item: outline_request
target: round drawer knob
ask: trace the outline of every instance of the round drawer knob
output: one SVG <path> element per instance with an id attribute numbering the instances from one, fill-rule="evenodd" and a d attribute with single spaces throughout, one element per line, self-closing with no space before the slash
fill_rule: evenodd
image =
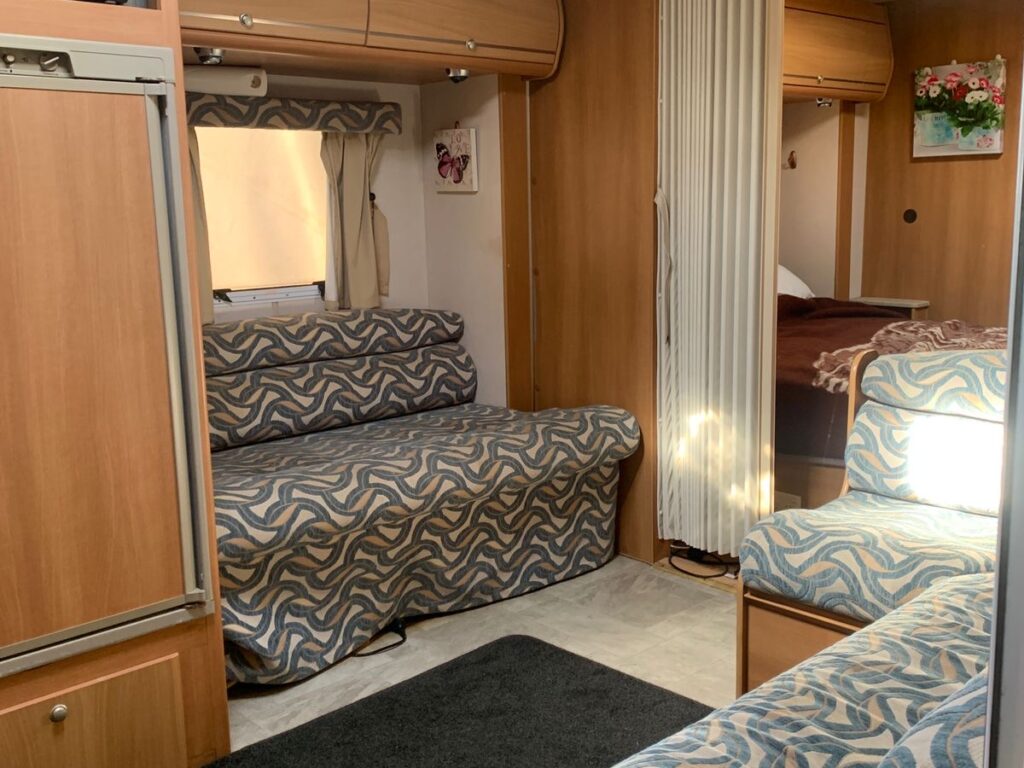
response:
<path id="1" fill-rule="evenodd" d="M 239 15 L 239 21 L 245 28 L 250 29 L 253 27 L 253 18 L 251 14 L 247 13 L 243 13 Z"/>
<path id="2" fill-rule="evenodd" d="M 477 47 L 477 42 L 473 39 L 468 39 L 466 42 L 467 49 L 471 51 L 475 51 Z"/>
<path id="3" fill-rule="evenodd" d="M 49 718 L 52 723 L 62 723 L 68 717 L 69 711 L 67 706 L 63 704 L 57 704 L 51 709 Z"/>

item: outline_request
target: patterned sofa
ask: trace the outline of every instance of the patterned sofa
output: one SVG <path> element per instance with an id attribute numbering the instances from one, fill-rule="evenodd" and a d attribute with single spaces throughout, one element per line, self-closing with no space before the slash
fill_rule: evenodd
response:
<path id="1" fill-rule="evenodd" d="M 1005 350 L 941 352 L 890 355 L 877 358 L 866 367 L 860 386 L 861 400 L 846 449 L 848 493 L 816 510 L 782 510 L 755 526 L 746 537 L 740 551 L 743 586 L 865 622 L 876 620 L 945 576 L 994 571 L 1000 489 L 1007 362 Z"/>
<path id="2" fill-rule="evenodd" d="M 687 728 L 621 763 L 618 768 L 723 768 L 795 766 L 856 766 L 860 768 L 981 767 L 984 746 L 987 699 L 987 670 L 992 624 L 993 574 L 973 574 L 944 579 L 893 612 Z"/>
<path id="3" fill-rule="evenodd" d="M 525 593 L 599 567 L 613 555 L 618 463 L 636 450 L 640 434 L 634 417 L 618 408 L 597 407 L 524 413 L 473 403 L 477 378 L 471 358 L 459 344 L 464 324 L 455 313 L 423 310 L 369 310 L 312 314 L 206 326 L 204 348 L 223 619 L 231 680 L 258 683 L 285 683 L 303 679 L 353 651 L 398 618 L 460 610 Z"/>

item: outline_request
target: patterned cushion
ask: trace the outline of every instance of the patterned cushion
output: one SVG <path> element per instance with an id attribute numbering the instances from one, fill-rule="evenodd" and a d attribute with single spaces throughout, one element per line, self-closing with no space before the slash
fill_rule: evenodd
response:
<path id="1" fill-rule="evenodd" d="M 211 447 L 214 451 L 471 402 L 476 392 L 476 372 L 468 353 L 456 343 L 463 333 L 462 319 L 454 313 L 423 310 L 350 310 L 241 321 L 204 327 L 204 344 Z"/>
<path id="2" fill-rule="evenodd" d="M 621 768 L 673 768 L 677 766 L 754 766 L 769 768 L 785 765 L 877 766 L 907 732 L 987 666 L 991 628 L 993 577 L 988 574 L 962 576 L 942 581 L 906 605 L 747 694 L 729 706 L 619 764 Z"/>
<path id="3" fill-rule="evenodd" d="M 863 377 L 862 390 L 867 397 L 879 403 L 923 412 L 956 415 L 1001 422 L 1003 418 L 1007 388 L 1007 353 L 1003 351 L 978 351 L 914 353 L 882 356 L 869 365 Z"/>
<path id="4" fill-rule="evenodd" d="M 612 556 L 618 464 L 639 446 L 639 428 L 631 414 L 609 407 L 520 413 L 497 407 L 470 404 L 233 449 L 213 455 L 214 488 L 224 627 L 229 646 L 229 675 L 235 680 L 263 683 L 293 682 L 314 673 L 358 647 L 395 618 L 459 610 L 535 589 L 595 568 Z"/>
<path id="5" fill-rule="evenodd" d="M 982 573 L 994 570 L 998 523 L 996 519 L 948 509 L 926 506 L 856 491 L 814 510 L 781 510 L 755 526 L 744 540 L 740 554 L 744 586 L 758 591 L 778 595 L 865 622 L 880 618 L 942 578 L 964 573 Z"/>
<path id="6" fill-rule="evenodd" d="M 860 408 L 848 441 L 846 452 L 846 465 L 851 488 L 900 499 L 988 515 L 998 515 L 1001 480 L 1003 429 L 1001 423 L 964 417 L 924 413 L 868 401 Z"/>
<path id="7" fill-rule="evenodd" d="M 880 763 L 880 768 L 933 768 L 939 766 L 954 766 L 958 768 L 981 768 L 984 758 L 988 701 L 988 669 L 973 677 L 960 691 L 953 694 L 935 710 L 917 722 Z"/>
<path id="8" fill-rule="evenodd" d="M 287 365 L 207 378 L 207 398 L 211 446 L 214 451 L 275 439 L 342 427 L 471 402 L 476 393 L 476 373 L 471 358 L 459 344 L 447 343 L 407 351 Z"/>
<path id="9" fill-rule="evenodd" d="M 292 364 L 398 352 L 462 339 L 464 327 L 462 318 L 454 312 L 411 309 L 372 309 L 315 313 L 245 320 L 204 326 L 204 360 L 206 377 Z"/>

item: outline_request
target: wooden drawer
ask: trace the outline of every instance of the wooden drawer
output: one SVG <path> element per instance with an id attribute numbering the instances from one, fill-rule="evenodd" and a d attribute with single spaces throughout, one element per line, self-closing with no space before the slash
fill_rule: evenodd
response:
<path id="1" fill-rule="evenodd" d="M 367 42 L 371 46 L 405 50 L 456 54 L 466 56 L 549 63 L 554 63 L 561 35 L 561 8 L 558 0 L 438 0 L 434 2 L 419 0 L 370 0 L 369 24 Z"/>
<path id="2" fill-rule="evenodd" d="M 892 74 L 893 59 L 890 33 L 886 13 L 883 7 L 847 0 L 788 0 L 785 13 L 783 77 L 784 88 L 788 98 L 827 96 L 850 100 L 868 101 L 881 99 L 885 94 Z"/>
<path id="3" fill-rule="evenodd" d="M 180 5 L 182 28 L 245 33 L 256 35 L 361 45 L 365 43 L 367 22 L 367 0 L 303 0 L 299 2 L 288 2 L 284 0 L 181 0 Z"/>
<path id="4" fill-rule="evenodd" d="M 3 764 L 25 768 L 111 768 L 115 766 L 145 766 L 149 768 L 183 768 L 186 764 L 185 726 L 178 655 L 174 654 L 106 676 L 0 711 L 0 742 L 3 746 Z"/>

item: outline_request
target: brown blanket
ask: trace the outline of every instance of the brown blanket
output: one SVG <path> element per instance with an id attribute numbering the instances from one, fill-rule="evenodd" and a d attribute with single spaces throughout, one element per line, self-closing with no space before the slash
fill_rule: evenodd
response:
<path id="1" fill-rule="evenodd" d="M 831 352 L 823 351 L 813 365 L 817 372 L 813 385 L 832 393 L 844 393 L 848 391 L 852 361 L 861 351 L 872 349 L 883 355 L 903 353 L 966 349 L 1002 349 L 1007 347 L 1007 327 L 988 327 L 973 325 L 960 320 L 937 321 L 918 320 L 889 323 L 872 335 L 868 342 L 845 347 Z"/>

